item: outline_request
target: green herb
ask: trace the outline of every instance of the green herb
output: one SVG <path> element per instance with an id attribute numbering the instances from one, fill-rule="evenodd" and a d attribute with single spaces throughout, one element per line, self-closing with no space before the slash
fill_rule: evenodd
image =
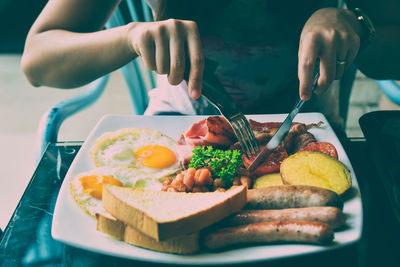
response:
<path id="1" fill-rule="evenodd" d="M 227 186 L 231 186 L 239 168 L 242 164 L 242 159 L 241 154 L 239 150 L 225 150 L 215 149 L 211 146 L 197 146 L 193 151 L 193 155 L 190 161 L 189 167 L 197 169 L 205 167 L 210 169 L 212 177 L 220 177 L 222 183 Z"/>

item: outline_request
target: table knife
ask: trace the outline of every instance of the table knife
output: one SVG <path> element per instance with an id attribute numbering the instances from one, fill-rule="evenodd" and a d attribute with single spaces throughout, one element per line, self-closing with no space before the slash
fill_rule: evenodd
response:
<path id="1" fill-rule="evenodd" d="M 258 154 L 254 160 L 247 169 L 250 172 L 254 171 L 257 167 L 263 163 L 268 157 L 281 143 L 288 133 L 291 127 L 292 122 L 295 117 L 300 111 L 305 102 L 305 101 L 299 98 L 292 110 L 288 115 L 277 131 L 269 141 Z M 319 71 L 317 71 L 314 77 L 313 82 L 312 91 L 314 91 L 318 86 Z"/>

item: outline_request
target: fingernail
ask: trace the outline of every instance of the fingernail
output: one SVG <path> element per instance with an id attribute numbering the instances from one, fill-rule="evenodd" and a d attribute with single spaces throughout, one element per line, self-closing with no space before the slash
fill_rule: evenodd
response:
<path id="1" fill-rule="evenodd" d="M 191 89 L 190 92 L 190 97 L 194 99 L 196 99 L 200 97 L 200 95 L 198 91 L 199 90 L 193 89 Z"/>
<path id="2" fill-rule="evenodd" d="M 311 95 L 306 94 L 302 94 L 301 97 L 302 99 L 306 101 L 307 100 L 309 100 L 310 96 Z"/>
<path id="3" fill-rule="evenodd" d="M 190 89 L 190 96 L 195 99 L 199 98 L 200 97 L 201 87 L 201 82 L 199 82 L 196 80 L 191 80 L 190 83 L 189 87 Z"/>

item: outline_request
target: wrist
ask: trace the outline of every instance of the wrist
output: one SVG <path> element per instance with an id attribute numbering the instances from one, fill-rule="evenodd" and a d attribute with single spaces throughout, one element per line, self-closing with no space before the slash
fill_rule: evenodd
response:
<path id="1" fill-rule="evenodd" d="M 136 34 L 135 33 L 141 22 L 131 22 L 125 25 L 126 29 L 124 39 L 124 41 L 128 48 L 131 55 L 135 58 L 140 55 L 138 50 L 137 52 L 134 45 L 134 41 Z"/>

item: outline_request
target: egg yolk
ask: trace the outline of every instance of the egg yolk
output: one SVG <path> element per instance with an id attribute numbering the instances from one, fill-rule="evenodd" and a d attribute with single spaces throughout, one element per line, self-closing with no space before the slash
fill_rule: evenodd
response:
<path id="1" fill-rule="evenodd" d="M 123 186 L 123 184 L 117 179 L 110 176 L 98 175 L 89 175 L 91 176 L 86 176 L 82 177 L 79 179 L 83 188 L 84 192 L 84 193 L 89 194 L 95 198 L 98 199 L 102 199 L 103 184 L 109 184 L 119 186 Z"/>
<path id="2" fill-rule="evenodd" d="M 142 165 L 150 168 L 161 169 L 166 168 L 172 165 L 176 162 L 176 157 L 175 153 L 168 148 L 160 145 L 149 145 L 143 147 L 136 151 L 135 155 L 138 160 Z"/>

